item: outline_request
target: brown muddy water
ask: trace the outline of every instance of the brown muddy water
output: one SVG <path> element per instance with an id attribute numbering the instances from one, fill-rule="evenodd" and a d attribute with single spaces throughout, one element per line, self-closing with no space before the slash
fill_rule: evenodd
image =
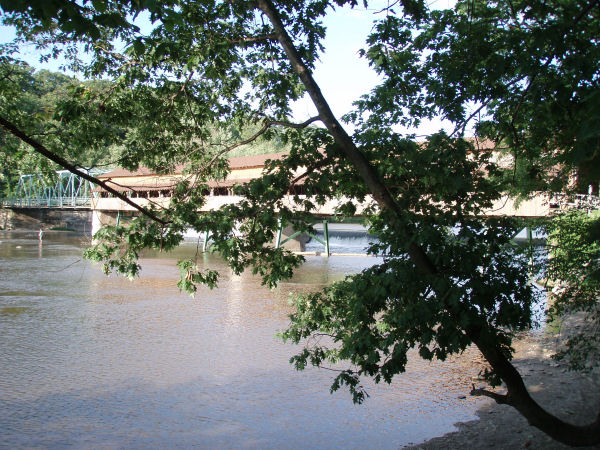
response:
<path id="1" fill-rule="evenodd" d="M 200 289 L 194 299 L 178 291 L 176 257 L 196 252 L 194 243 L 180 247 L 175 254 L 144 257 L 142 275 L 133 282 L 115 276 L 105 277 L 99 267 L 81 259 L 87 238 L 67 233 L 47 232 L 41 245 L 35 233 L 1 232 L 0 242 L 0 448 L 397 448 L 452 431 L 454 422 L 474 419 L 478 400 L 467 397 L 473 378 L 479 371 L 476 352 L 468 352 L 453 361 L 428 363 L 413 357 L 407 372 L 388 385 L 365 384 L 371 397 L 362 405 L 354 405 L 347 391 L 329 392 L 333 372 L 311 368 L 297 373 L 287 361 L 299 349 L 274 337 L 288 325 L 288 292 L 312 289 L 369 266 L 377 260 L 366 257 L 310 257 L 292 280 L 271 292 L 250 275 L 234 276 L 214 254 L 203 259 L 205 265 L 221 270 L 223 278 L 217 290 Z"/>

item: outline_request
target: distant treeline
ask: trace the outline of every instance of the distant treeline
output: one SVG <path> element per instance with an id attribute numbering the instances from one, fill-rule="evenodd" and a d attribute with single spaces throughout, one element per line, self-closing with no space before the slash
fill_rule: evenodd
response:
<path id="1" fill-rule="evenodd" d="M 135 121 L 135 103 L 140 98 L 139 93 L 108 80 L 81 80 L 76 77 L 46 70 L 36 70 L 28 64 L 5 57 L 0 57 L 0 114 L 9 118 L 31 137 L 41 142 L 48 148 L 80 167 L 91 168 L 112 168 L 119 167 L 134 168 L 145 165 L 162 167 L 167 172 L 169 167 L 181 162 L 169 157 L 169 152 L 157 151 L 152 161 L 143 161 L 132 158 L 133 151 L 128 151 L 129 146 L 152 144 L 152 136 L 139 137 Z M 25 144 L 0 127 L 0 196 L 8 195 L 15 186 L 20 174 L 29 173 L 42 173 L 51 178 L 55 170 L 62 169 L 34 152 Z M 240 126 L 215 124 L 210 135 L 191 138 L 192 146 L 195 139 L 202 150 L 215 147 L 215 152 L 246 140 L 252 140 L 248 144 L 236 146 L 223 156 L 237 156 L 270 153 L 284 151 L 287 147 L 277 136 L 270 135 L 268 140 L 263 137 L 251 139 L 259 129 L 259 125 L 248 125 Z M 119 109 L 123 110 L 123 120 L 114 120 Z M 162 136 L 165 132 L 157 127 L 155 133 Z M 118 107 L 126 104 L 127 108 Z"/>

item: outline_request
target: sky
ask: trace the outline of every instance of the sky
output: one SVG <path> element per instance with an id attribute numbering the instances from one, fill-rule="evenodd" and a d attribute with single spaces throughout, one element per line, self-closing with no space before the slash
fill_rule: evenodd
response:
<path id="1" fill-rule="evenodd" d="M 382 15 L 377 13 L 390 2 L 381 0 L 369 2 L 369 9 L 358 7 L 353 9 L 345 8 L 339 9 L 325 17 L 324 23 L 327 28 L 327 34 L 324 43 L 324 53 L 313 74 L 332 110 L 338 119 L 343 115 L 352 110 L 352 103 L 371 90 L 378 82 L 377 74 L 368 66 L 368 62 L 364 59 L 360 58 L 358 53 L 361 48 L 365 48 L 365 41 L 372 29 L 374 21 Z M 316 109 L 306 96 L 304 100 L 294 105 L 294 118 L 300 122 L 316 115 Z M 405 131 L 419 136 L 432 134 L 443 127 L 449 130 L 453 129 L 449 124 L 437 120 L 424 123 L 418 128 Z M 455 0 L 434 0 L 429 6 L 440 8 L 450 8 L 455 4 Z"/>
<path id="2" fill-rule="evenodd" d="M 315 67 L 314 76 L 337 119 L 352 109 L 352 102 L 369 92 L 377 83 L 378 79 L 374 71 L 370 69 L 366 60 L 359 58 L 358 51 L 365 46 L 365 41 L 373 26 L 373 21 L 380 17 L 379 11 L 388 4 L 388 0 L 377 0 L 369 2 L 369 8 L 359 7 L 353 9 L 339 8 L 325 18 L 324 22 L 327 29 L 327 35 L 324 42 L 325 50 L 320 62 Z M 51 61 L 45 64 L 39 63 L 39 54 L 31 47 L 21 49 L 21 58 L 37 69 L 59 70 L 60 61 Z M 307 97 L 293 105 L 294 119 L 300 122 L 316 115 L 316 110 Z M 438 121 L 423 124 L 417 129 L 405 130 L 420 135 L 427 135 L 439 130 L 444 124 Z M 0 43 L 9 42 L 15 37 L 12 29 L 0 26 Z M 444 8 L 451 7 L 455 0 L 434 0 L 433 7 Z"/>
<path id="3" fill-rule="evenodd" d="M 351 109 L 352 102 L 358 99 L 362 95 L 369 92 L 377 83 L 378 79 L 376 73 L 370 69 L 366 60 L 359 58 L 358 51 L 365 46 L 365 41 L 372 28 L 374 16 L 372 11 L 361 10 L 339 9 L 328 16 L 325 21 L 327 33 L 324 43 L 325 48 L 324 53 L 316 67 L 313 75 L 329 103 L 335 115 L 339 118 Z M 294 110 L 298 121 L 316 115 L 316 110 L 308 98 L 296 106 Z"/>

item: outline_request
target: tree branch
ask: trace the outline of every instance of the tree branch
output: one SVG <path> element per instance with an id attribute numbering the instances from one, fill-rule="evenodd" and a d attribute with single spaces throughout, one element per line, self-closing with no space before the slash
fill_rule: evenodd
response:
<path id="1" fill-rule="evenodd" d="M 278 39 L 274 33 L 270 33 L 268 34 L 260 35 L 256 36 L 252 36 L 244 37 L 236 39 L 230 39 L 228 42 L 232 44 L 249 44 Z"/>
<path id="2" fill-rule="evenodd" d="M 572 24 L 571 25 L 570 29 L 573 30 L 576 24 L 589 12 L 590 12 L 594 5 L 600 7 L 600 2 L 597 1 L 599 0 L 591 0 L 588 4 L 580 13 L 574 20 Z"/>
<path id="3" fill-rule="evenodd" d="M 302 179 L 305 178 L 316 171 L 316 170 L 326 166 L 332 162 L 331 158 L 326 158 L 321 161 L 307 168 L 307 170 L 301 174 L 295 177 L 288 186 L 287 190 L 288 190 Z"/>
<path id="4" fill-rule="evenodd" d="M 237 142 L 236 143 L 226 147 L 215 154 L 211 159 L 203 168 L 204 170 L 209 167 L 220 157 L 236 148 L 253 142 L 266 132 L 270 126 L 268 124 L 264 124 L 262 128 L 250 137 L 244 140 Z"/>
<path id="5" fill-rule="evenodd" d="M 315 116 L 299 124 L 283 121 L 276 121 L 264 120 L 263 125 L 255 134 L 248 138 L 226 147 L 216 153 L 204 167 L 204 169 L 209 167 L 220 157 L 238 147 L 252 143 L 267 131 L 270 127 L 275 125 L 298 129 L 302 129 L 314 122 L 320 120 L 321 117 Z"/>
<path id="6" fill-rule="evenodd" d="M 257 7 L 269 18 L 275 33 L 293 68 L 303 83 L 317 110 L 322 121 L 347 158 L 354 166 L 369 188 L 374 198 L 381 207 L 393 211 L 397 217 L 402 217 L 404 212 L 380 178 L 372 165 L 356 146 L 352 139 L 337 120 L 309 69 L 303 61 L 294 44 L 286 30 L 276 9 L 270 0 L 257 0 Z M 424 273 L 432 275 L 437 273 L 436 268 L 420 246 L 414 243 L 414 239 L 411 239 L 407 251 L 416 266 Z M 395 225 L 399 227 L 404 227 L 399 219 Z"/>
<path id="7" fill-rule="evenodd" d="M 299 129 L 303 129 L 307 127 L 309 125 L 322 119 L 318 116 L 314 117 L 310 118 L 304 122 L 300 123 L 293 123 L 285 121 L 273 121 L 267 120 L 266 122 L 271 125 L 282 126 L 290 128 Z"/>
<path id="8" fill-rule="evenodd" d="M 38 153 L 74 174 L 91 182 L 100 186 L 137 210 L 149 218 L 165 226 L 168 222 L 160 218 L 150 211 L 137 204 L 124 195 L 97 178 L 82 171 L 58 155 L 50 151 L 43 145 L 27 135 L 13 124 L 0 115 L 0 125 L 4 127 L 7 131 L 29 145 Z"/>

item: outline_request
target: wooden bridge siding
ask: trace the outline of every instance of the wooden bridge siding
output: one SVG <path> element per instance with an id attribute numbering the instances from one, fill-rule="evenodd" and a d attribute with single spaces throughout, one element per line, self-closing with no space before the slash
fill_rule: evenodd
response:
<path id="1" fill-rule="evenodd" d="M 93 210 L 106 211 L 137 211 L 134 207 L 117 198 L 112 197 L 110 198 L 96 198 L 92 199 L 91 206 Z M 223 206 L 230 204 L 235 204 L 244 198 L 240 196 L 209 196 L 207 201 L 199 211 L 206 212 L 219 209 Z M 148 198 L 131 198 L 135 203 L 143 207 L 148 207 L 152 204 L 158 207 L 167 207 L 171 198 L 166 197 Z M 336 199 L 328 201 L 325 205 L 318 206 L 311 212 L 316 215 L 330 216 L 335 214 L 335 209 L 341 201 Z M 357 208 L 356 216 L 360 216 L 369 202 L 361 203 L 354 201 Z M 293 208 L 298 206 L 293 200 L 293 196 L 286 196 L 283 201 L 286 206 Z M 303 199 L 306 196 L 298 196 Z M 341 199 L 343 202 L 347 199 Z"/>
<path id="2" fill-rule="evenodd" d="M 483 211 L 483 216 L 491 217 L 510 216 L 528 218 L 545 217 L 553 213 L 550 207 L 549 197 L 545 194 L 541 194 L 530 199 L 519 202 L 507 195 L 503 196 L 494 203 L 492 208 Z"/>
<path id="3" fill-rule="evenodd" d="M 113 197 L 105 198 L 98 197 L 91 200 L 91 210 L 108 211 L 138 211 L 134 207 L 126 203 L 121 199 Z M 152 204 L 158 207 L 167 207 L 170 202 L 170 197 L 157 197 L 152 199 L 142 198 L 131 198 L 132 201 L 142 207 L 148 207 Z"/>
<path id="4" fill-rule="evenodd" d="M 177 174 L 165 175 L 151 174 L 143 175 L 139 174 L 121 175 L 113 177 L 98 177 L 102 180 L 114 185 L 118 190 L 121 187 L 130 187 L 136 189 L 146 188 L 148 190 L 170 189 L 179 182 L 186 180 L 192 184 L 197 181 L 197 175 L 184 175 L 178 172 Z M 258 178 L 263 174 L 263 166 L 256 168 L 246 168 L 233 170 L 229 173 L 225 184 L 230 185 L 232 181 L 243 181 Z"/>
<path id="5" fill-rule="evenodd" d="M 484 211 L 482 215 L 490 217 L 506 216 L 529 217 L 544 217 L 552 213 L 547 195 L 540 195 L 528 200 L 522 201 L 517 206 L 517 202 L 506 195 L 495 202 L 492 208 Z M 106 211 L 136 211 L 132 206 L 117 198 L 94 198 L 91 205 L 93 210 Z M 236 196 L 209 196 L 205 205 L 198 211 L 203 212 L 219 209 L 223 206 L 241 201 L 244 197 Z M 347 197 L 339 199 L 331 199 L 323 205 L 318 205 L 311 213 L 322 216 L 331 216 L 335 214 L 336 207 L 342 202 L 348 201 Z M 131 198 L 134 202 L 143 207 L 147 207 L 153 204 L 158 207 L 165 207 L 169 205 L 170 197 L 158 197 L 153 199 L 141 198 Z M 367 206 L 373 202 L 368 198 L 366 202 L 360 203 L 354 200 L 353 202 L 357 208 L 355 216 L 361 216 Z M 290 194 L 283 199 L 284 204 L 291 208 L 298 207 Z M 306 196 L 298 196 L 302 199 Z"/>

